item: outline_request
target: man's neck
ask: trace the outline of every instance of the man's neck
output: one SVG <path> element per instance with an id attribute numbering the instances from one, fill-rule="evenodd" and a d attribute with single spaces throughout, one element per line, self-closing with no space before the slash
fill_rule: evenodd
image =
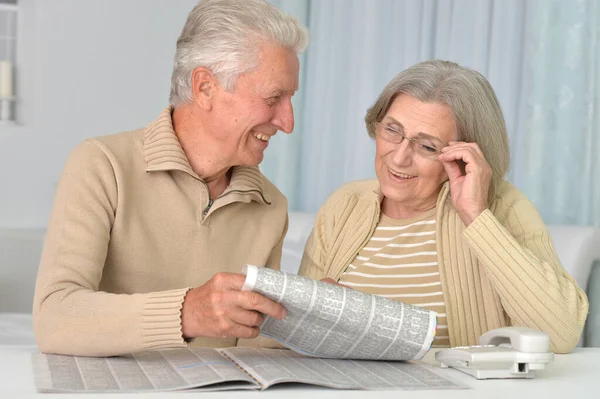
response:
<path id="1" fill-rule="evenodd" d="M 209 145 L 206 145 L 211 141 L 209 133 L 203 126 L 201 119 L 194 112 L 191 106 L 184 105 L 173 110 L 172 115 L 172 121 L 174 130 L 176 135 L 192 169 L 200 178 L 206 182 L 209 189 L 211 199 L 217 198 L 224 192 L 230 182 L 232 165 L 228 164 L 221 154 Z"/>

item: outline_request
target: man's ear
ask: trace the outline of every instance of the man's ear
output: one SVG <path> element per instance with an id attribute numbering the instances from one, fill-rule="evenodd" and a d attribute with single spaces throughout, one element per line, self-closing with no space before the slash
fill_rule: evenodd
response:
<path id="1" fill-rule="evenodd" d="M 212 102 L 216 93 L 216 90 L 218 86 L 217 81 L 212 73 L 209 69 L 202 67 L 196 67 L 192 73 L 191 81 L 192 95 L 195 103 L 202 108 L 208 110 L 212 109 Z"/>

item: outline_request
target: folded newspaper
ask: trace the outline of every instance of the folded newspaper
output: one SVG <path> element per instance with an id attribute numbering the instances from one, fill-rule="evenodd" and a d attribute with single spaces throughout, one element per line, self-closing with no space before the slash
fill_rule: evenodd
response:
<path id="1" fill-rule="evenodd" d="M 343 389 L 380 390 L 459 389 L 468 387 L 446 376 L 443 370 L 425 365 L 402 362 L 393 362 L 358 360 L 325 359 L 303 356 L 287 349 L 259 349 L 238 347 L 225 349 L 195 348 L 149 351 L 137 353 L 126 356 L 98 358 L 55 355 L 36 353 L 32 354 L 35 384 L 38 392 L 135 392 L 168 391 L 191 389 L 196 391 L 251 390 L 263 390 L 275 384 L 290 383 L 301 383 Z"/>
<path id="2" fill-rule="evenodd" d="M 344 287 L 262 267 L 247 265 L 244 270 L 246 280 L 242 290 L 255 291 L 283 305 L 287 311 L 287 316 L 283 321 L 267 317 L 261 326 L 261 334 L 277 341 L 283 345 L 303 355 L 327 358 L 381 360 L 409 360 L 422 358 L 431 346 L 436 330 L 436 312 L 371 294 L 367 294 Z"/>
<path id="3" fill-rule="evenodd" d="M 261 327 L 261 334 L 271 338 L 294 350 L 260 349 L 238 347 L 223 349 L 196 348 L 149 351 L 119 357 L 95 358 L 34 353 L 32 359 L 37 390 L 41 392 L 136 392 L 190 389 L 205 391 L 240 389 L 262 390 L 279 383 L 302 383 L 334 388 L 371 390 L 422 389 L 449 389 L 466 388 L 464 384 L 454 381 L 433 367 L 398 360 L 420 359 L 427 351 L 434 337 L 436 325 L 435 312 L 335 285 L 247 264 L 244 289 L 258 292 L 284 305 L 287 311 L 286 320 L 266 318 Z"/>

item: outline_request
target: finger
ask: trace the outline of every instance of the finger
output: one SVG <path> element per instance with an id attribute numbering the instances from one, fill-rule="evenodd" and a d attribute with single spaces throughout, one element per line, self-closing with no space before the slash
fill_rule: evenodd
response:
<path id="1" fill-rule="evenodd" d="M 448 145 L 442 148 L 442 152 L 457 148 L 462 147 L 466 147 L 471 145 L 475 143 L 462 142 L 456 141 L 458 142 L 452 142 L 452 141 L 448 143 Z"/>
<path id="2" fill-rule="evenodd" d="M 222 335 L 222 338 L 232 337 L 249 339 L 250 338 L 255 338 L 260 335 L 260 331 L 259 327 L 253 327 L 234 323 L 229 330 Z"/>
<path id="3" fill-rule="evenodd" d="M 442 148 L 441 152 L 444 153 L 454 150 L 461 149 L 471 150 L 483 157 L 483 153 L 477 143 L 467 142 L 450 142 L 448 146 Z"/>
<path id="4" fill-rule="evenodd" d="M 319 281 L 324 282 L 330 284 L 335 285 L 346 288 L 350 289 L 354 289 L 346 285 L 342 284 L 335 280 L 331 278 L 324 278 Z"/>
<path id="5" fill-rule="evenodd" d="M 254 292 L 240 291 L 238 297 L 238 303 L 239 307 L 249 310 L 254 310 L 274 318 L 277 319 L 284 319 L 287 315 L 284 306 L 258 293 Z"/>
<path id="6" fill-rule="evenodd" d="M 442 161 L 442 164 L 451 182 L 458 178 L 463 176 L 460 167 L 456 161 L 449 161 L 451 162 Z"/>
<path id="7" fill-rule="evenodd" d="M 467 147 L 456 147 L 439 155 L 440 161 L 445 162 L 456 161 L 461 160 L 468 164 L 471 163 L 481 164 L 485 159 L 477 153 L 473 148 Z"/>
<path id="8" fill-rule="evenodd" d="M 452 150 L 439 155 L 438 159 L 442 162 L 449 162 L 453 160 L 465 163 L 464 167 L 464 171 L 468 174 L 474 173 L 480 175 L 489 175 L 491 172 L 491 168 L 485 157 L 483 155 L 478 147 L 468 146 L 457 146 Z"/>
<path id="9" fill-rule="evenodd" d="M 460 141 L 449 141 L 447 146 L 443 147 L 441 150 L 441 152 L 445 152 L 451 149 L 451 148 L 455 148 L 457 146 L 464 144 L 466 144 L 466 142 Z"/>
<path id="10" fill-rule="evenodd" d="M 259 327 L 263 323 L 265 318 L 264 315 L 258 312 L 251 310 L 241 309 L 239 308 L 231 312 L 230 316 L 231 320 L 237 324 L 253 327 Z"/>
<path id="11" fill-rule="evenodd" d="M 215 274 L 211 280 L 215 287 L 221 290 L 231 290 L 240 291 L 244 284 L 246 279 L 245 275 L 237 273 L 220 272 L 220 273 Z"/>
<path id="12" fill-rule="evenodd" d="M 450 145 L 442 148 L 442 153 L 448 153 L 461 150 L 464 151 L 472 151 L 476 153 L 478 148 L 476 145 L 472 145 L 472 143 L 457 143 L 459 144 Z"/>

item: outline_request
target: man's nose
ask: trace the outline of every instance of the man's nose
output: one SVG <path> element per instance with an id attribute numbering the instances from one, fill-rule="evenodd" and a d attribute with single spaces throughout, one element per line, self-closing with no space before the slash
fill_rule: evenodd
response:
<path id="1" fill-rule="evenodd" d="M 274 116 L 272 122 L 279 130 L 289 134 L 293 131 L 294 125 L 294 119 L 293 108 L 291 98 L 289 98 L 279 104 L 277 108 Z"/>

